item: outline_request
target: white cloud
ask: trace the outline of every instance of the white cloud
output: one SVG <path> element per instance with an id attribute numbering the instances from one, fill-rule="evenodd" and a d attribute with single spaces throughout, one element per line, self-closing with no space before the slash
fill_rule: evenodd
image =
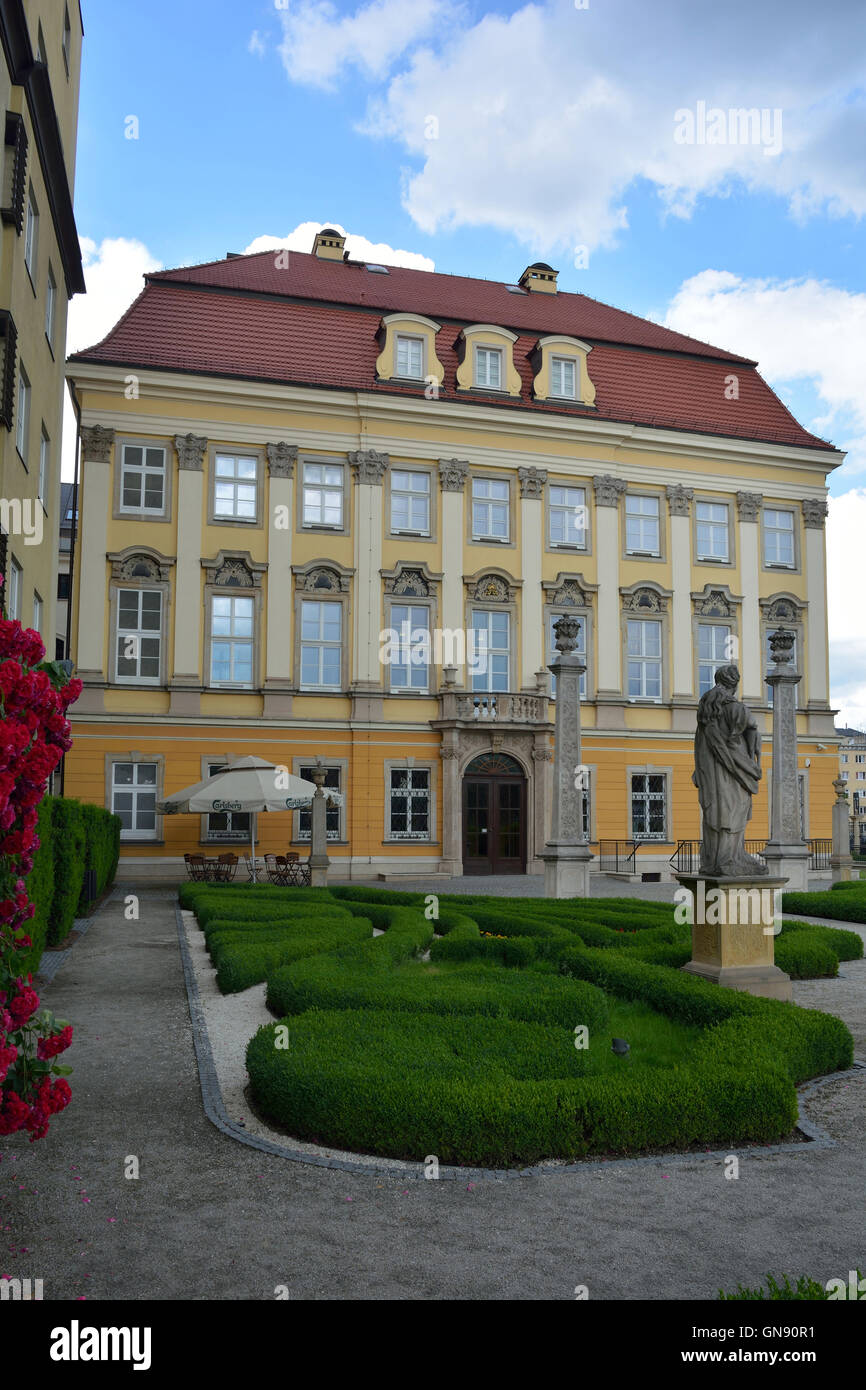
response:
<path id="1" fill-rule="evenodd" d="M 259 31 L 255 30 L 251 35 L 248 44 L 248 50 L 250 54 L 259 57 L 264 57 L 266 53 L 266 45 Z"/>
<path id="2" fill-rule="evenodd" d="M 828 595 L 832 703 L 840 708 L 837 723 L 866 729 L 866 638 L 861 604 L 863 539 L 866 534 L 866 489 L 854 489 L 830 500 L 827 525 Z"/>
<path id="3" fill-rule="evenodd" d="M 380 79 L 387 75 L 395 61 L 430 32 L 436 22 L 443 22 L 451 7 L 447 0 L 377 0 L 361 6 L 352 15 L 341 15 L 329 0 L 303 0 L 279 11 L 283 32 L 279 51 L 287 73 L 293 81 L 327 89 L 334 87 L 336 78 L 348 67 L 358 68 L 367 78 Z"/>
<path id="4" fill-rule="evenodd" d="M 312 248 L 315 235 L 322 227 L 331 226 L 346 236 L 346 247 L 352 258 L 374 263 L 379 263 L 432 272 L 436 268 L 433 260 L 419 253 L 394 248 L 384 243 L 373 243 L 359 234 L 349 233 L 337 222 L 318 222 L 308 221 L 300 224 L 286 236 L 281 238 L 270 235 L 257 236 L 244 250 L 244 254 L 253 254 L 268 250 L 284 248 L 309 253 Z"/>
<path id="5" fill-rule="evenodd" d="M 374 77 L 403 56 L 403 68 L 369 104 L 362 131 L 400 142 L 422 165 L 404 184 L 404 206 L 427 233 L 459 225 L 489 225 L 518 236 L 540 252 L 574 244 L 611 245 L 628 218 L 628 190 L 639 179 L 654 184 L 666 214 L 688 218 L 701 196 L 724 195 L 738 179 L 751 190 L 776 193 L 788 201 L 792 215 L 801 219 L 823 208 L 832 215 L 866 215 L 866 180 L 861 152 L 866 139 L 866 100 L 863 89 L 866 11 L 859 0 L 842 0 L 830 13 L 808 0 L 731 0 L 723 6 L 702 7 L 700 24 L 694 23 L 694 0 L 668 0 L 662 9 L 643 0 L 623 0 L 578 11 L 570 0 L 549 0 L 506 15 L 487 14 L 476 23 L 455 19 L 432 30 L 426 47 L 400 53 L 379 51 L 379 62 L 368 65 Z M 678 110 L 696 110 L 699 102 L 722 109 L 745 108 L 781 112 L 782 150 L 769 157 L 763 143 L 677 144 L 674 135 Z M 288 70 L 298 80 L 314 81 L 317 71 L 329 77 L 346 58 L 339 41 L 343 25 L 330 20 L 326 47 Z M 438 138 L 429 139 L 428 116 L 438 116 Z"/>
<path id="6" fill-rule="evenodd" d="M 71 300 L 68 322 L 67 350 L 70 354 L 96 344 L 107 334 L 143 288 L 143 274 L 161 269 L 162 265 L 141 241 L 125 238 L 107 238 L 98 244 L 90 238 L 81 237 L 81 244 L 87 293 Z"/>

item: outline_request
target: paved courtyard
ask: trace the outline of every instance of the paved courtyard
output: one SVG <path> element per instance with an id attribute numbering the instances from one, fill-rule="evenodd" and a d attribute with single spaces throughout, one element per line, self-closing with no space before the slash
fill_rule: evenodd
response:
<path id="1" fill-rule="evenodd" d="M 54 1123 L 47 1139 L 32 1146 L 17 1136 L 0 1140 L 1 1273 L 44 1279 L 45 1299 L 271 1299 L 277 1285 L 287 1285 L 293 1299 L 572 1299 L 576 1284 L 587 1284 L 591 1299 L 714 1299 L 720 1286 L 760 1282 L 767 1272 L 811 1275 L 825 1281 L 863 1263 L 866 1227 L 866 1072 L 818 1089 L 807 1111 L 839 1141 L 836 1148 L 780 1154 L 750 1151 L 742 1158 L 739 1180 L 727 1182 L 715 1159 L 588 1167 L 585 1174 L 467 1183 L 406 1181 L 301 1166 L 257 1151 L 223 1136 L 204 1116 L 175 924 L 173 888 L 116 889 L 44 991 L 46 1003 L 75 1024 L 73 1103 Z M 862 1057 L 866 962 L 848 962 L 841 981 L 796 985 L 799 998 L 858 1019 Z M 124 892 L 140 894 L 140 920 L 124 919 Z M 671 885 L 622 886 L 625 892 L 669 890 Z M 437 882 L 438 891 L 460 891 L 461 883 Z M 139 1178 L 125 1177 L 136 1158 Z"/>

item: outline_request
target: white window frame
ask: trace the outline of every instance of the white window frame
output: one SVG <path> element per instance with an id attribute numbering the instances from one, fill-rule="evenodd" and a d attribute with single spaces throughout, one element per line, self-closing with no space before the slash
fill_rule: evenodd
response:
<path id="1" fill-rule="evenodd" d="M 398 333 L 395 336 L 394 363 L 394 373 L 396 378 L 415 381 L 423 380 L 425 375 L 424 371 L 426 342 L 423 336 Z M 402 344 L 406 344 L 407 366 L 412 367 L 412 356 L 417 348 L 419 362 L 419 369 L 417 373 L 410 370 L 401 370 L 400 362 L 401 348 Z"/>
<path id="2" fill-rule="evenodd" d="M 430 659 L 432 635 L 430 628 L 431 613 L 429 603 L 391 602 L 389 613 L 389 623 L 397 638 L 396 648 L 399 661 L 391 660 L 389 667 L 389 688 L 393 693 L 428 694 L 430 689 Z M 424 640 L 427 658 L 424 662 L 412 661 L 412 652 L 418 649 L 418 633 L 426 633 Z M 405 671 L 406 677 L 403 681 L 394 673 Z M 417 615 L 421 615 L 424 622 L 417 622 Z M 404 629 L 408 623 L 408 634 Z"/>
<path id="3" fill-rule="evenodd" d="M 390 481 L 390 511 L 391 533 L 397 535 L 413 535 L 429 537 L 431 533 L 431 474 L 427 471 L 397 468 L 391 470 Z M 408 498 L 407 513 L 409 522 L 412 522 L 412 502 L 420 498 L 426 503 L 426 521 L 424 527 L 398 526 L 395 517 L 394 498 Z M 400 486 L 397 480 L 404 477 L 410 480 L 410 487 Z M 411 486 L 411 480 L 421 480 L 423 484 L 421 488 Z"/>
<path id="4" fill-rule="evenodd" d="M 708 499 L 697 499 L 695 506 L 695 518 L 696 558 L 701 561 L 706 561 L 730 564 L 730 513 L 728 505 L 722 502 L 715 502 Z M 701 527 L 709 527 L 709 549 L 701 549 Z M 724 554 L 717 552 L 713 547 L 720 531 L 724 533 Z M 702 508 L 724 513 L 724 521 L 713 516 L 701 517 Z"/>
<path id="5" fill-rule="evenodd" d="M 586 518 L 586 488 L 556 483 L 548 485 L 548 543 L 551 548 L 586 551 L 587 547 L 587 528 L 578 526 L 575 517 L 579 514 Z M 561 514 L 572 518 L 572 527 L 566 525 L 565 529 L 567 536 L 572 530 L 576 539 L 556 539 L 553 534 L 553 518 Z M 580 501 L 557 500 L 558 494 L 579 496 Z"/>
<path id="6" fill-rule="evenodd" d="M 639 700 L 661 704 L 664 692 L 664 628 L 662 622 L 658 619 L 637 618 L 629 616 L 626 621 L 626 692 L 629 700 Z M 658 630 L 658 654 L 645 651 L 646 644 L 647 629 L 650 624 Z M 646 694 L 648 671 L 655 665 L 658 669 L 658 679 L 659 691 L 658 695 Z M 640 665 L 640 693 L 633 693 L 631 686 L 631 675 L 629 667 L 632 662 Z M 632 654 L 629 649 L 629 640 L 633 626 L 639 628 L 641 652 Z"/>
<path id="7" fill-rule="evenodd" d="M 17 398 L 16 443 L 17 450 L 26 467 L 29 442 L 30 413 L 32 393 L 30 380 L 22 364 L 19 369 L 19 378 Z"/>
<path id="8" fill-rule="evenodd" d="M 33 599 L 33 627 L 42 637 L 43 633 L 44 613 L 44 602 L 40 594 L 34 590 Z"/>
<path id="9" fill-rule="evenodd" d="M 46 488 L 50 463 L 50 440 L 43 421 L 41 426 L 40 447 L 40 455 L 37 488 L 37 498 L 45 504 Z"/>
<path id="10" fill-rule="evenodd" d="M 8 619 L 21 620 L 23 573 L 22 568 L 13 556 L 10 557 L 9 574 L 8 599 L 6 607 Z"/>
<path id="11" fill-rule="evenodd" d="M 510 542 L 510 486 L 507 480 L 495 478 L 473 477 L 471 481 L 471 514 L 472 540 L 486 543 L 505 544 Z M 498 508 L 504 508 L 505 535 L 498 535 L 493 531 L 494 511 Z M 504 496 L 494 496 L 490 490 L 494 488 L 504 489 Z M 476 520 L 480 512 L 485 517 L 483 527 L 479 528 Z M 479 492 L 482 489 L 489 489 L 486 493 Z"/>
<path id="12" fill-rule="evenodd" d="M 342 603 L 334 600 L 305 598 L 301 602 L 299 617 L 300 626 L 299 659 L 299 689 L 304 690 L 324 690 L 337 691 L 343 689 L 343 625 L 345 620 Z M 339 659 L 337 682 L 327 683 L 321 679 L 324 667 L 323 656 L 325 649 L 337 651 Z M 322 635 L 324 628 L 324 618 L 321 610 L 326 604 L 338 611 L 340 624 L 337 638 L 326 638 Z M 312 683 L 304 680 L 304 654 L 306 649 L 316 649 L 318 653 L 317 660 L 317 673 L 320 679 Z M 313 639 L 304 636 L 304 608 L 316 608 L 320 610 L 318 616 L 318 636 Z"/>
<path id="13" fill-rule="evenodd" d="M 502 348 L 484 344 L 476 344 L 474 350 L 474 383 L 477 388 L 498 391 L 503 389 L 502 383 L 504 371 L 504 356 Z M 491 365 L 494 359 L 497 361 L 496 382 L 491 381 Z"/>
<path id="14" fill-rule="evenodd" d="M 643 842 L 664 841 L 668 838 L 669 791 L 669 779 L 665 772 L 658 771 L 629 771 L 629 821 L 631 832 L 631 839 Z M 638 831 L 635 826 L 634 806 L 636 798 L 643 803 L 646 827 L 650 824 L 650 802 L 661 800 L 663 827 L 659 830 L 650 830 Z M 662 785 L 660 791 L 651 787 L 652 779 L 658 779 Z M 635 782 L 642 778 L 645 784 L 642 789 L 635 787 Z"/>
<path id="15" fill-rule="evenodd" d="M 148 515 L 162 517 L 166 514 L 168 481 L 167 453 L 164 446 L 144 442 L 136 443 L 131 441 L 121 444 L 121 452 L 119 486 L 119 513 L 126 515 Z M 162 485 L 160 506 L 146 506 L 146 490 L 147 474 L 161 473 Z M 141 505 L 129 505 L 124 502 L 125 482 L 128 474 L 137 475 L 140 483 Z M 141 451 L 141 464 L 132 464 L 127 462 L 127 451 L 135 449 Z M 162 469 L 157 468 L 152 464 L 148 464 L 147 457 L 150 452 L 162 454 Z"/>
<path id="16" fill-rule="evenodd" d="M 114 679 L 116 683 L 153 686 L 161 683 L 163 644 L 164 599 L 162 589 L 148 589 L 146 585 L 139 587 L 125 587 L 118 584 L 115 594 L 117 609 L 117 618 L 114 641 Z M 142 644 L 144 640 L 157 642 L 157 673 L 153 676 L 141 675 Z M 155 629 L 143 627 L 144 594 L 156 594 L 159 599 L 159 626 Z M 137 595 L 137 626 L 124 626 L 121 621 L 121 595 Z M 136 656 L 125 658 L 136 662 L 136 673 L 121 673 L 119 669 L 122 646 L 131 637 L 137 642 Z"/>
<path id="17" fill-rule="evenodd" d="M 391 766 L 389 770 L 386 809 L 387 820 L 386 839 L 390 841 L 428 842 L 432 839 L 435 813 L 433 776 L 430 767 L 407 767 Z M 412 830 L 413 802 L 427 800 L 427 827 L 423 832 Z M 395 797 L 406 797 L 406 830 L 394 830 L 394 813 L 393 804 Z M 395 779 L 406 778 L 406 787 L 395 786 Z M 420 780 L 426 778 L 426 787 Z M 419 786 L 414 784 L 419 779 Z"/>
<path id="18" fill-rule="evenodd" d="M 629 555 L 659 558 L 661 554 L 661 512 L 660 499 L 657 495 L 626 492 L 625 502 L 625 518 L 626 552 Z M 655 525 L 655 545 L 651 547 L 645 544 L 645 527 Z M 631 544 L 629 538 L 629 522 L 637 523 L 639 544 Z M 655 512 L 647 510 L 641 504 L 649 503 L 654 504 Z"/>
<path id="19" fill-rule="evenodd" d="M 39 225 L 39 210 L 33 187 L 31 182 L 28 191 L 28 196 L 25 217 L 24 244 L 24 258 L 26 267 L 31 280 L 35 284 L 37 275 Z"/>
<path id="20" fill-rule="evenodd" d="M 208 843 L 240 843 L 249 844 L 251 836 L 250 812 L 241 812 L 228 810 L 219 812 L 211 811 L 202 816 L 202 841 Z M 217 770 L 226 766 L 226 758 L 208 758 L 203 769 L 203 777 L 210 777 Z M 211 828 L 211 819 L 215 816 L 226 817 L 226 829 L 222 831 Z M 236 819 L 244 822 L 235 828 Z"/>
<path id="21" fill-rule="evenodd" d="M 561 355 L 551 355 L 550 376 L 551 396 L 560 399 L 576 400 L 578 396 L 579 364 L 575 357 Z M 559 387 L 563 387 L 566 367 L 571 373 L 571 390 L 557 389 L 557 370 L 560 375 Z"/>
<path id="22" fill-rule="evenodd" d="M 795 511 L 790 508 L 765 506 L 762 510 L 763 548 L 763 563 L 766 568 L 796 570 L 797 566 Z M 778 554 L 778 539 L 782 536 L 790 536 L 791 557 L 790 562 L 778 559 L 771 559 L 769 555 L 769 542 L 771 537 L 776 538 L 776 549 Z M 768 520 L 769 515 L 778 516 L 787 516 L 790 520 L 790 527 L 785 526 L 771 525 Z"/>
<path id="23" fill-rule="evenodd" d="M 111 809 L 114 814 L 122 814 L 115 809 L 117 793 L 128 794 L 132 796 L 132 806 L 130 810 L 133 823 L 130 828 L 121 828 L 120 836 L 121 840 L 159 840 L 159 819 L 155 809 L 158 797 L 159 777 L 159 766 L 158 762 L 137 761 L 119 758 L 111 763 Z M 138 798 L 152 795 L 154 803 L 154 826 L 152 830 L 142 829 L 136 824 L 138 813 Z M 117 783 L 117 769 L 121 767 L 130 767 L 134 770 L 132 783 Z M 139 782 L 139 771 L 151 767 L 154 772 L 154 782 Z"/>
<path id="24" fill-rule="evenodd" d="M 484 694 L 505 693 L 510 689 L 513 633 L 512 614 L 506 610 L 472 605 L 470 612 L 470 627 L 473 632 L 486 631 L 487 637 L 487 658 L 485 672 L 471 672 L 471 688 L 473 693 Z M 507 626 L 507 645 L 503 647 L 493 647 L 491 640 L 492 619 L 496 615 L 504 618 Z M 492 684 L 494 677 L 492 657 L 504 655 L 506 659 L 505 685 Z M 476 627 L 476 615 L 484 615 L 487 621 L 484 628 Z"/>
<path id="25" fill-rule="evenodd" d="M 57 286 L 53 268 L 49 261 L 46 289 L 45 324 L 45 335 L 53 351 L 54 336 L 57 296 Z"/>
<path id="26" fill-rule="evenodd" d="M 210 648 L 208 656 L 209 683 L 212 688 L 254 689 L 255 684 L 255 666 L 256 656 L 255 633 L 257 617 L 255 597 L 247 591 L 238 592 L 223 588 L 211 592 L 209 596 L 210 616 Z M 229 659 L 230 677 L 226 680 L 219 680 L 214 677 L 214 648 L 216 644 L 228 644 L 230 649 Z M 215 603 L 217 599 L 230 602 L 229 622 L 231 631 L 227 634 L 219 634 L 214 631 L 216 620 Z M 250 649 L 250 680 L 233 679 L 236 662 L 236 653 L 242 649 Z M 234 631 L 235 624 L 239 619 L 236 609 L 237 603 L 248 603 L 250 607 L 250 620 L 251 629 L 249 634 Z"/>
<path id="27" fill-rule="evenodd" d="M 332 842 L 340 842 L 342 838 L 341 818 L 342 814 L 341 807 L 326 807 L 326 840 Z M 296 830 L 292 841 L 307 843 L 311 842 L 312 807 L 298 809 Z M 341 792 L 342 765 L 323 765 L 321 769 L 325 775 L 324 788 Z M 305 780 L 312 781 L 312 771 L 316 770 L 314 762 L 298 765 L 296 774 Z"/>
<path id="28" fill-rule="evenodd" d="M 697 627 L 697 649 L 698 697 L 712 689 L 714 684 L 715 671 L 721 666 L 729 663 L 730 657 L 723 651 L 722 656 L 701 657 L 701 633 L 705 630 L 713 634 L 711 642 L 712 647 L 717 645 L 716 633 L 723 634 L 722 643 L 723 649 L 732 634 L 731 625 L 713 622 L 698 622 Z M 709 673 L 708 682 L 704 677 Z"/>
<path id="29" fill-rule="evenodd" d="M 326 529 L 340 531 L 345 530 L 345 471 L 340 464 L 325 461 L 305 460 L 302 465 L 301 488 L 301 512 L 303 529 Z M 328 495 L 339 494 L 339 522 L 325 521 L 327 507 Z M 308 490 L 322 494 L 319 506 L 319 520 L 308 519 Z M 322 481 L 313 481 L 308 479 L 308 470 L 321 469 Z M 339 476 L 339 482 L 328 481 L 328 470 Z"/>
<path id="30" fill-rule="evenodd" d="M 254 526 L 258 524 L 258 506 L 260 467 L 259 456 L 241 453 L 233 454 L 220 450 L 213 454 L 213 483 L 212 516 L 213 523 L 234 522 Z M 237 511 L 240 504 L 239 492 L 241 488 L 252 491 L 252 499 L 243 498 L 245 505 L 252 505 L 252 515 L 242 515 Z M 253 465 L 252 477 L 242 477 L 237 470 L 241 463 Z M 232 490 L 230 499 L 218 499 L 217 490 L 221 486 Z M 233 471 L 229 474 L 219 474 L 219 464 L 232 463 Z M 231 511 L 220 510 L 225 501 L 230 503 Z"/>

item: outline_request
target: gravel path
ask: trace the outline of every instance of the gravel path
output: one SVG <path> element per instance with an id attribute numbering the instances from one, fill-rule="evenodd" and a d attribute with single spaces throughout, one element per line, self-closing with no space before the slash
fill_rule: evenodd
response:
<path id="1" fill-rule="evenodd" d="M 837 1148 L 780 1154 L 751 1151 L 741 1158 L 739 1180 L 725 1181 L 722 1163 L 701 1160 L 594 1168 L 584 1173 L 476 1183 L 415 1183 L 308 1167 L 257 1152 L 220 1134 L 204 1116 L 175 926 L 173 889 L 142 888 L 140 921 L 127 922 L 120 894 L 106 904 L 44 993 L 47 1004 L 75 1023 L 73 1103 L 53 1124 L 48 1138 L 32 1146 L 18 1137 L 0 1140 L 1 1273 L 43 1279 L 46 1299 L 270 1300 L 278 1283 L 287 1285 L 292 1299 L 573 1299 L 575 1285 L 586 1284 L 593 1299 L 713 1299 L 720 1287 L 759 1283 L 768 1271 L 829 1279 L 865 1263 L 866 1073 L 815 1090 L 807 1110 L 839 1140 Z M 796 987 L 827 989 L 824 1007 L 863 1013 L 863 971 L 858 971 L 860 1002 L 833 999 L 833 981 Z"/>

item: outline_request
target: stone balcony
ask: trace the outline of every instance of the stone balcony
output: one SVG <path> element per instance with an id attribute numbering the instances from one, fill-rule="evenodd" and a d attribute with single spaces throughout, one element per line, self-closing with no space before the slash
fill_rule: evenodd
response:
<path id="1" fill-rule="evenodd" d="M 444 689 L 439 696 L 440 713 L 436 724 L 454 722 L 461 727 L 477 726 L 502 729 L 552 727 L 550 700 L 546 694 L 527 692 L 474 692 Z"/>

